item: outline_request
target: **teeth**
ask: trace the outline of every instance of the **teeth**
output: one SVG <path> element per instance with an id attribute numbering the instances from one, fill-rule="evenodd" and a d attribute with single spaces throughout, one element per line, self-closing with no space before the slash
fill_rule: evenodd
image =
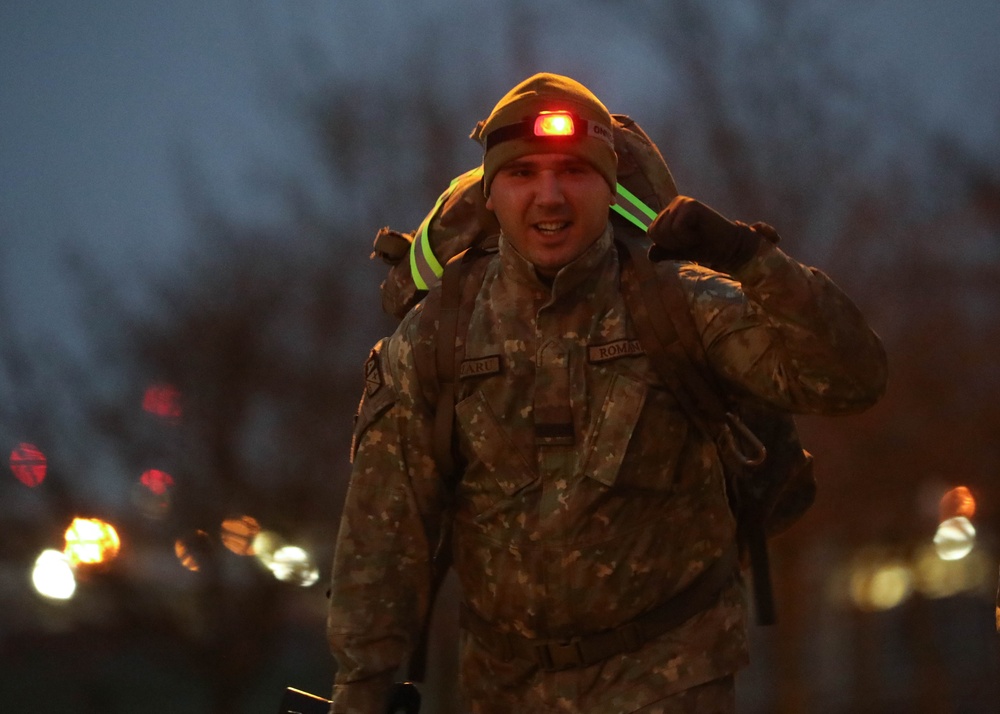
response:
<path id="1" fill-rule="evenodd" d="M 569 224 L 565 222 L 554 222 L 550 223 L 540 223 L 535 225 L 539 230 L 550 231 L 557 231 L 567 226 Z"/>

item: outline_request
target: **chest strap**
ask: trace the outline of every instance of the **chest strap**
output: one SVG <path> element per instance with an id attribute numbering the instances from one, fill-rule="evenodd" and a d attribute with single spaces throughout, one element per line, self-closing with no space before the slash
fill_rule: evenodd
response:
<path id="1" fill-rule="evenodd" d="M 516 633 L 498 631 L 463 603 L 460 610 L 460 626 L 472 634 L 486 650 L 503 661 L 509 661 L 514 658 L 536 663 L 544 671 L 555 671 L 590 666 L 616 655 L 637 650 L 645 644 L 675 629 L 697 614 L 706 610 L 716 603 L 726 585 L 731 582 L 737 571 L 737 548 L 731 547 L 686 588 L 662 604 L 617 627 L 599 632 L 558 640 L 524 637 Z"/>

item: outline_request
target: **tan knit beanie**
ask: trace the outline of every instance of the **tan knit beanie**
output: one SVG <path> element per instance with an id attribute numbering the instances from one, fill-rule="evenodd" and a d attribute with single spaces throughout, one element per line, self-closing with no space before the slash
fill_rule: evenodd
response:
<path id="1" fill-rule="evenodd" d="M 580 157 L 594 166 L 606 180 L 614 194 L 617 181 L 617 156 L 614 150 L 612 122 L 609 112 L 596 96 L 582 84 L 568 77 L 549 73 L 539 73 L 525 80 L 513 88 L 498 102 L 486 120 L 479 123 L 471 136 L 484 146 L 484 193 L 488 196 L 493 178 L 502 165 L 523 156 L 535 153 L 566 153 Z M 535 127 L 538 116 L 554 112 L 568 112 L 574 120 L 573 136 L 543 136 Z"/>

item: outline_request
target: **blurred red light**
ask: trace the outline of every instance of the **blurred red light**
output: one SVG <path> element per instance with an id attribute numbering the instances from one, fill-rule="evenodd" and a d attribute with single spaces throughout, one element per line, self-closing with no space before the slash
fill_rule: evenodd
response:
<path id="1" fill-rule="evenodd" d="M 149 491 L 158 496 L 164 495 L 170 487 L 174 486 L 174 480 L 169 473 L 156 469 L 151 469 L 144 472 L 139 480 Z"/>
<path id="2" fill-rule="evenodd" d="M 171 419 L 180 418 L 182 414 L 181 399 L 180 391 L 174 386 L 170 384 L 154 384 L 147 388 L 144 394 L 142 407 L 146 411 L 156 416 Z"/>
<path id="3" fill-rule="evenodd" d="M 572 116 L 565 112 L 543 112 L 535 119 L 534 130 L 535 136 L 572 136 L 575 130 L 574 123 Z"/>
<path id="4" fill-rule="evenodd" d="M 14 448 L 10 456 L 10 467 L 16 478 L 28 487 L 36 487 L 44 481 L 47 471 L 47 460 L 43 452 L 35 445 L 24 442 Z"/>

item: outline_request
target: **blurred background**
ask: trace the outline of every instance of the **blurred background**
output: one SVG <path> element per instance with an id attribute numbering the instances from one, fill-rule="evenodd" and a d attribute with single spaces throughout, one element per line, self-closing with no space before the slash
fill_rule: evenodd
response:
<path id="1" fill-rule="evenodd" d="M 349 437 L 368 348 L 395 326 L 380 310 L 379 286 L 387 267 L 368 259 L 377 228 L 414 229 L 451 178 L 479 163 L 479 151 L 467 134 L 510 86 L 540 69 L 567 74 L 588 84 L 613 112 L 632 115 L 659 145 L 680 188 L 734 218 L 769 221 L 780 230 L 785 251 L 826 271 L 856 299 L 886 343 L 891 369 L 889 393 L 877 407 L 859 417 L 800 420 L 805 443 L 816 456 L 820 493 L 813 509 L 773 546 L 779 625 L 753 629 L 753 664 L 738 680 L 741 713 L 995 712 L 1000 698 L 1000 643 L 994 620 L 1000 540 L 1000 421 L 995 351 L 1000 345 L 1000 19 L 995 0 L 633 0 L 377 3 L 306 0 L 176 0 L 170 3 L 38 0 L 0 4 L 0 708 L 12 712 L 275 713 L 285 685 L 328 695 L 334 670 L 324 639 L 326 579 L 347 478 Z M 453 711 L 454 621 L 439 612 L 424 711 Z"/>

